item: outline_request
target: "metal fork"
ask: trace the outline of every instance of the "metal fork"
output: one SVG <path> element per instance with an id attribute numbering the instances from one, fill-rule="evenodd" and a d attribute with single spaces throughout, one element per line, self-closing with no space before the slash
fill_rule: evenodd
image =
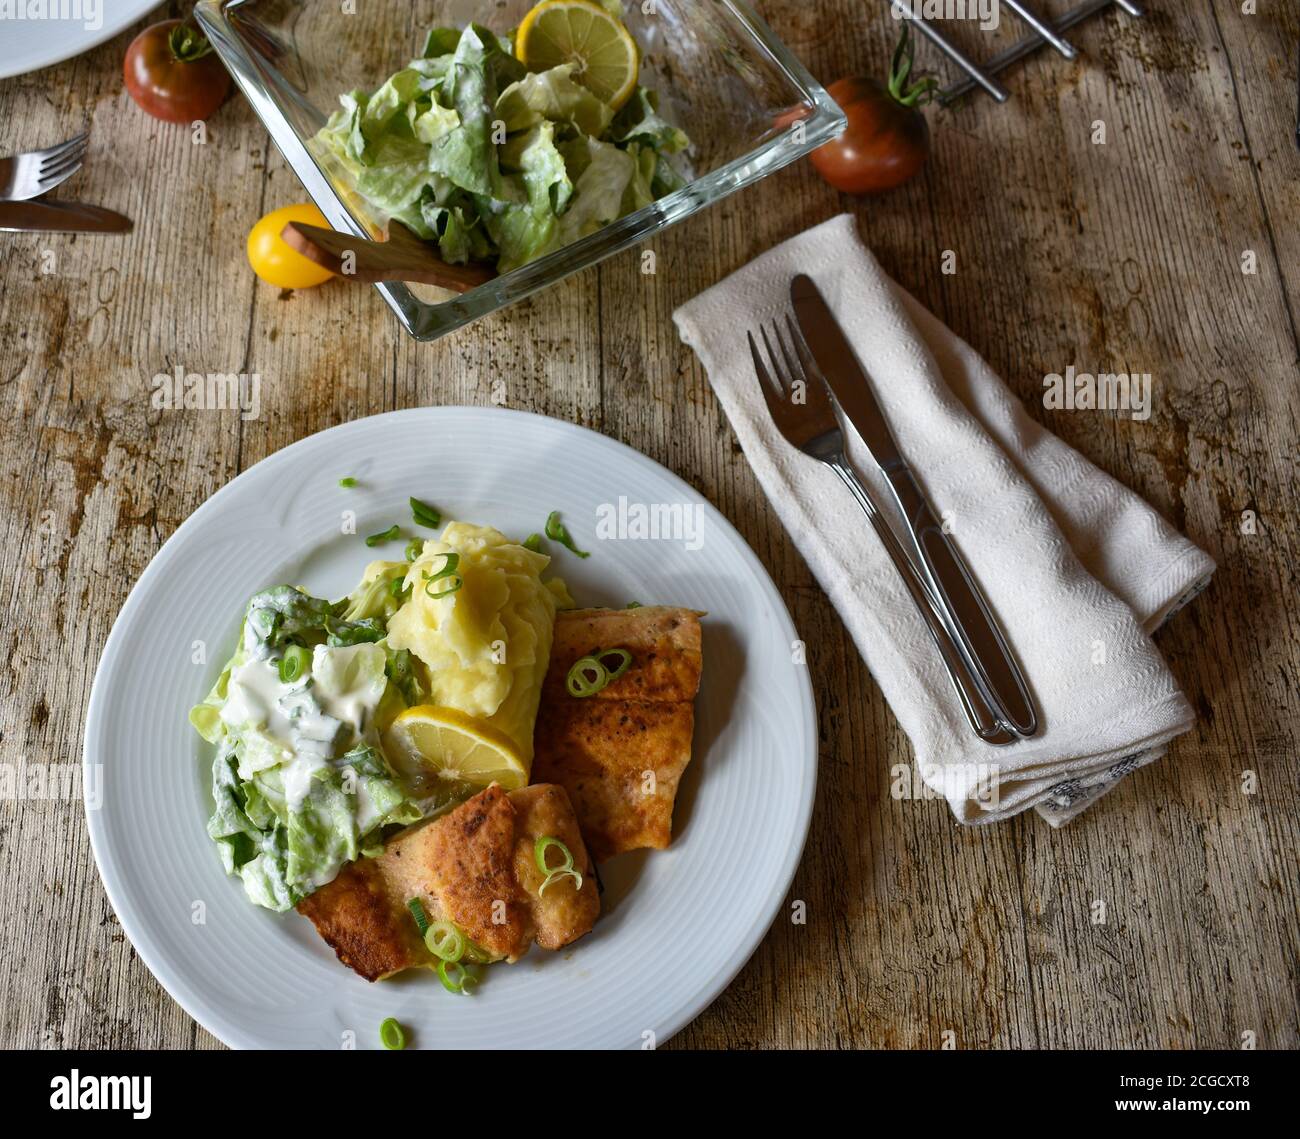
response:
<path id="1" fill-rule="evenodd" d="M 20 201 L 33 199 L 50 191 L 75 174 L 82 166 L 88 144 L 88 134 L 84 132 L 67 141 L 43 150 L 23 153 L 10 158 L 0 158 L 0 201 Z"/>
<path id="2" fill-rule="evenodd" d="M 928 629 L 974 733 L 989 744 L 1008 744 L 1019 738 L 1002 724 L 945 624 L 940 604 L 848 463 L 845 451 L 844 437 L 824 383 L 799 332 L 787 315 L 788 343 L 775 323 L 770 338 L 767 327 L 760 325 L 759 334 L 768 357 L 765 361 L 752 332 L 746 334 L 762 394 L 776 427 L 793 447 L 831 467 L 849 490 L 875 530 Z M 796 384 L 803 402 L 795 402 Z M 772 346 L 775 339 L 780 355 Z"/>

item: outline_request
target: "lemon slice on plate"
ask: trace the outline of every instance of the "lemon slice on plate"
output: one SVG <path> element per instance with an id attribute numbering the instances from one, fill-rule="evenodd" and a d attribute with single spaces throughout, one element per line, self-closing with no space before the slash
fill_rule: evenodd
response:
<path id="1" fill-rule="evenodd" d="M 622 22 L 592 0 L 544 0 L 529 11 L 516 31 L 515 55 L 530 71 L 539 72 L 567 63 L 575 63 L 574 80 L 586 87 L 615 111 L 628 100 L 636 88 L 639 70 L 639 55 L 636 43 Z"/>
<path id="2" fill-rule="evenodd" d="M 504 734 L 459 710 L 441 706 L 423 705 L 410 708 L 398 715 L 384 734 L 384 742 L 389 758 L 399 770 L 426 784 L 447 783 L 482 788 L 496 780 L 509 791 L 527 785 L 528 771 L 514 743 Z"/>

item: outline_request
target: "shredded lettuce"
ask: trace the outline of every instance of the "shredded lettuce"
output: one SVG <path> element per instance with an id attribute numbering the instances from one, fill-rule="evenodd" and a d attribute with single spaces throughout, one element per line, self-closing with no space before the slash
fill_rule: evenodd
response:
<path id="1" fill-rule="evenodd" d="M 436 27 L 429 31 L 422 54 L 372 92 L 356 91 L 340 95 L 340 106 L 314 140 L 318 151 L 338 165 L 357 192 L 381 216 L 403 222 L 451 264 L 486 260 L 505 273 L 566 245 L 686 184 L 672 159 L 690 145 L 685 133 L 660 114 L 655 94 L 641 86 L 617 113 L 579 83 L 572 63 L 530 74 L 513 56 L 510 41 L 475 23 L 463 29 Z M 607 0 L 610 11 L 622 10 L 616 0 Z"/>
<path id="2" fill-rule="evenodd" d="M 424 814 L 385 759 L 379 743 L 380 733 L 404 707 L 427 698 L 427 689 L 409 655 L 391 651 L 384 642 L 384 606 L 365 616 L 361 600 L 332 604 L 287 586 L 261 592 L 249 601 L 237 649 L 204 701 L 191 710 L 190 721 L 202 737 L 216 746 L 211 778 L 213 809 L 207 825 L 228 874 L 240 877 L 250 901 L 281 912 L 335 877 L 346 863 L 380 846 L 384 827 L 417 821 Z M 312 648 L 311 673 L 291 683 L 280 680 L 277 665 L 290 644 Z"/>

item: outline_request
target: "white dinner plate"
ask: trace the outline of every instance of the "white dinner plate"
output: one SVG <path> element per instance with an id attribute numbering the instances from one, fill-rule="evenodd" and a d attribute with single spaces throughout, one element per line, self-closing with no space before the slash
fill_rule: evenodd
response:
<path id="1" fill-rule="evenodd" d="M 87 785 L 103 791 L 86 802 L 93 849 L 106 890 L 128 937 L 161 984 L 202 1025 L 232 1047 L 376 1047 L 378 1025 L 390 1015 L 403 1023 L 414 1048 L 637 1047 L 666 1040 L 712 1001 L 745 963 L 782 907 L 806 838 L 816 780 L 815 710 L 788 611 L 760 562 L 728 522 L 678 477 L 622 444 L 564 422 L 496 408 L 438 407 L 396 412 L 348 423 L 302 440 L 254 466 L 214 495 L 182 525 L 149 565 L 123 607 L 105 647 L 91 694 L 84 751 Z M 224 871 L 206 831 L 211 753 L 186 720 L 232 651 L 246 600 L 263 587 L 289 582 L 333 599 L 351 590 L 368 561 L 403 548 L 367 549 L 361 537 L 399 523 L 411 534 L 409 495 L 435 503 L 447 517 L 488 524 L 522 540 L 557 509 L 589 559 L 581 560 L 550 542 L 555 567 L 581 605 L 675 604 L 704 610 L 704 666 L 692 760 L 676 804 L 673 842 L 666 852 L 632 852 L 605 863 L 602 916 L 593 932 L 561 954 L 534 949 L 517 964 L 493 966 L 472 997 L 449 995 L 428 970 L 371 985 L 341 965 L 305 918 L 258 909 Z M 701 523 L 661 538 L 633 537 L 634 527 L 597 533 L 601 507 L 619 509 L 628 521 L 640 505 L 683 506 L 677 517 Z M 356 534 L 342 534 L 344 511 L 356 512 Z M 344 475 L 359 480 L 352 490 L 337 486 Z"/>
<path id="2" fill-rule="evenodd" d="M 32 12 L 55 13 L 34 18 L 0 18 L 0 79 L 24 74 L 61 62 L 90 50 L 123 30 L 158 6 L 158 0 L 49 0 L 38 6 L 35 0 L 13 0 L 14 11 L 19 15 Z"/>

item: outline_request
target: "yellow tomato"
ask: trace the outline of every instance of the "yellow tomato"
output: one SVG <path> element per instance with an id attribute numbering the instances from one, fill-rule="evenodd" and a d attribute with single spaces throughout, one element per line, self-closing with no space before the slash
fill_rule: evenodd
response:
<path id="1" fill-rule="evenodd" d="M 310 203 L 283 207 L 267 214 L 251 230 L 247 243 L 247 256 L 254 271 L 264 282 L 283 289 L 300 289 L 314 287 L 330 279 L 333 274 L 288 246 L 280 236 L 286 223 L 296 222 L 329 228 L 329 223 L 318 208 Z"/>

